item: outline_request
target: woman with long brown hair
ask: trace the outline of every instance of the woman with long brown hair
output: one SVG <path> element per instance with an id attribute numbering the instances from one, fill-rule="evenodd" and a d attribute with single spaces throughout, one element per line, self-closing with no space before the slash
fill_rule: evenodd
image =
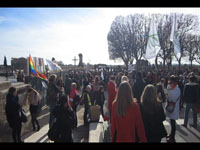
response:
<path id="1" fill-rule="evenodd" d="M 134 102 L 132 91 L 130 86 L 128 82 L 122 82 L 119 87 L 119 90 L 116 98 L 112 105 L 112 109 L 111 126 L 111 134 L 112 142 L 136 142 L 136 131 L 140 142 L 146 142 L 145 132 L 140 111 L 139 106 L 136 102 Z"/>
<path id="2" fill-rule="evenodd" d="M 165 128 L 163 124 L 163 121 L 166 120 L 166 117 L 162 104 L 158 98 L 157 94 L 157 90 L 155 86 L 150 84 L 146 86 L 143 92 L 141 97 L 141 101 L 140 108 L 144 125 L 146 137 L 147 137 L 147 142 L 154 142 L 158 143 L 162 141 L 161 140 L 162 138 L 167 136 L 167 133 Z"/>

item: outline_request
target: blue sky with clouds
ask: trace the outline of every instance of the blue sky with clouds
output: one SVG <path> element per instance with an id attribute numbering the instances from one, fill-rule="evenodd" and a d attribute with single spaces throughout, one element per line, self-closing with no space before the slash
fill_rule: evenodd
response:
<path id="1" fill-rule="evenodd" d="M 180 12 L 200 14 L 200 8 L 188 9 L 180 8 L 0 8 L 0 64 L 3 64 L 3 57 L 7 55 L 8 63 L 9 65 L 11 57 L 26 57 L 30 54 L 34 57 L 41 57 L 47 59 L 54 57 L 58 60 L 62 60 L 66 64 L 73 64 L 72 59 L 80 53 L 83 53 L 83 61 L 86 63 L 102 63 L 113 64 L 114 62 L 109 59 L 108 53 L 107 36 L 112 22 L 117 15 L 126 15 L 134 13 L 163 13 Z"/>

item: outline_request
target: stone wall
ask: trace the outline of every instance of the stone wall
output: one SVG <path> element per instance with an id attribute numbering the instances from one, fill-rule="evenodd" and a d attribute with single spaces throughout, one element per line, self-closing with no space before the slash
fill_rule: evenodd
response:
<path id="1" fill-rule="evenodd" d="M 24 105 L 23 106 L 23 107 L 26 112 L 28 116 L 28 122 L 24 124 L 23 123 L 22 134 L 26 132 L 29 129 L 27 129 L 30 123 L 29 107 L 27 101 L 25 99 L 27 88 L 31 85 L 27 84 L 21 83 L 10 84 L 12 83 L 8 81 L 6 82 L 1 82 L 0 85 L 0 134 L 0 142 L 12 142 L 11 133 L 11 129 L 8 124 L 5 113 L 6 97 L 6 96 L 8 92 L 9 87 L 12 86 L 16 87 L 19 97 L 19 103 Z"/>

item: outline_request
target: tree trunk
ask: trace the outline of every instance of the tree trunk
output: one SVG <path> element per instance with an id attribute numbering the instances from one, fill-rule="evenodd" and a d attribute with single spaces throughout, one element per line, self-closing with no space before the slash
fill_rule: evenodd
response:
<path id="1" fill-rule="evenodd" d="M 179 67 L 179 72 L 181 68 L 181 57 L 178 61 Z"/>
<path id="2" fill-rule="evenodd" d="M 163 67 L 165 70 L 165 66 L 166 60 L 167 59 L 163 58 Z"/>
<path id="3" fill-rule="evenodd" d="M 192 69 L 192 59 L 190 62 L 191 67 Z"/>
<path id="4" fill-rule="evenodd" d="M 155 61 L 155 65 L 156 69 L 158 69 L 158 65 L 157 60 L 158 60 L 158 56 L 157 55 Z"/>

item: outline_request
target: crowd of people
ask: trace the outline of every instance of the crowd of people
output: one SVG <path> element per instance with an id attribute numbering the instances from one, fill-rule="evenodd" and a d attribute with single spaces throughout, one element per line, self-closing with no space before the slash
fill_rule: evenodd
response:
<path id="1" fill-rule="evenodd" d="M 183 104 L 186 104 L 184 123 L 183 126 L 187 128 L 189 110 L 193 109 L 193 127 L 197 129 L 197 115 L 200 103 L 199 72 L 191 72 L 188 70 L 180 71 L 176 70 L 172 71 L 160 70 L 156 70 L 134 71 L 130 73 L 125 71 L 116 72 L 103 70 L 103 76 L 101 71 L 92 71 L 88 72 L 80 71 L 70 71 L 65 76 L 65 80 L 54 75 L 50 75 L 48 84 L 47 95 L 47 104 L 50 109 L 49 129 L 55 128 L 57 135 L 52 139 L 56 142 L 73 142 L 72 130 L 77 128 L 77 120 L 76 111 L 78 105 L 84 105 L 84 115 L 83 113 L 84 126 L 89 124 L 91 117 L 91 112 L 90 107 L 94 105 L 99 105 L 101 113 L 104 119 L 109 118 L 111 129 L 111 142 L 161 142 L 162 138 L 166 137 L 168 142 L 175 142 L 176 126 L 176 122 L 179 118 L 179 111 L 183 108 Z M 13 141 L 20 141 L 21 124 L 15 116 L 16 121 L 13 121 L 10 116 L 14 116 L 17 111 L 21 106 L 17 103 L 18 100 L 16 90 L 10 89 L 7 98 L 7 104 L 6 106 L 8 122 L 13 130 Z M 36 131 L 35 124 L 37 124 L 37 132 L 40 128 L 37 118 L 37 107 L 40 101 L 40 94 L 35 90 L 31 88 L 28 90 L 29 96 L 31 117 L 32 117 L 33 130 Z M 108 91 L 108 108 L 109 114 L 108 116 L 104 114 L 105 91 Z M 169 117 L 171 126 L 171 131 L 168 135 L 163 123 L 166 119 L 166 117 Z M 14 112 L 11 111 L 11 103 L 15 103 L 16 107 Z"/>

